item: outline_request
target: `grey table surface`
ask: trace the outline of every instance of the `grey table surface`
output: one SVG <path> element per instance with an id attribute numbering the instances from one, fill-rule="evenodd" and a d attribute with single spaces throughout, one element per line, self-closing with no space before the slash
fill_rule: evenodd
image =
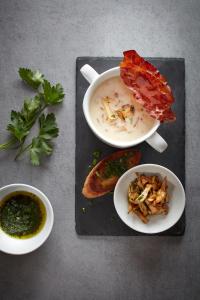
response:
<path id="1" fill-rule="evenodd" d="M 112 0 L 48 0 L 0 0 L 0 108 L 1 142 L 6 136 L 5 130 L 10 110 L 19 108 L 25 96 L 31 94 L 18 80 L 17 71 L 19 66 L 28 66 L 41 69 L 52 82 L 62 82 L 66 93 L 65 102 L 57 112 L 61 132 L 56 142 L 55 154 L 39 168 L 31 167 L 26 158 L 13 163 L 13 153 L 0 153 L 0 186 L 19 181 L 36 186 L 45 192 L 53 205 L 55 216 L 55 224 L 51 235 L 45 244 L 35 252 L 24 256 L 13 256 L 0 253 L 0 299 L 139 299 L 199 299 L 200 285 L 200 216 L 199 184 L 200 170 L 199 166 L 200 156 L 199 122 L 200 108 L 199 104 L 200 86 L 199 80 L 200 58 L 200 0 L 161 1 L 127 0 L 122 1 Z M 75 60 L 77 56 L 121 56 L 123 50 L 134 48 L 144 56 L 184 57 L 186 64 L 186 159 L 187 227 L 184 237 L 80 237 L 75 234 L 74 207 L 75 128 Z"/>

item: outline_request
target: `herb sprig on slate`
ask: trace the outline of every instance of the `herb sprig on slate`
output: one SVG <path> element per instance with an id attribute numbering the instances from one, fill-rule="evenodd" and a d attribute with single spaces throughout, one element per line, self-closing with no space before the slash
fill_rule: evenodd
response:
<path id="1" fill-rule="evenodd" d="M 45 115 L 43 112 L 48 107 L 62 103 L 65 95 L 62 87 L 59 83 L 55 85 L 51 85 L 49 81 L 45 79 L 44 75 L 38 71 L 34 71 L 26 68 L 19 68 L 19 74 L 22 80 L 30 87 L 37 91 L 37 93 L 33 99 L 28 98 L 24 100 L 23 106 L 20 111 L 11 110 L 10 121 L 7 128 L 10 134 L 10 139 L 6 142 L 0 145 L 0 150 L 4 150 L 13 148 L 18 150 L 15 159 L 17 159 L 23 152 L 29 151 L 30 156 L 30 160 L 33 165 L 39 165 L 43 156 L 52 154 L 53 150 L 53 146 L 51 142 L 52 139 L 57 137 L 59 133 L 55 115 L 53 113 Z M 38 136 L 32 138 L 32 143 L 25 145 L 26 138 L 29 136 L 32 126 L 33 127 L 37 120 L 39 120 L 39 131 Z"/>

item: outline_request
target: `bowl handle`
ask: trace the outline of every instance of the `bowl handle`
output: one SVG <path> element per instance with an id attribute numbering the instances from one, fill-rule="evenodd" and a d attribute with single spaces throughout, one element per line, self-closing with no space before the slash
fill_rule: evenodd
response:
<path id="1" fill-rule="evenodd" d="M 155 131 L 153 135 L 152 135 L 147 139 L 146 140 L 147 143 L 156 150 L 161 153 L 167 149 L 168 145 L 164 139 L 156 132 Z"/>
<path id="2" fill-rule="evenodd" d="M 90 84 L 94 81 L 99 77 L 99 75 L 90 65 L 86 64 L 80 69 L 80 71 L 83 76 Z"/>

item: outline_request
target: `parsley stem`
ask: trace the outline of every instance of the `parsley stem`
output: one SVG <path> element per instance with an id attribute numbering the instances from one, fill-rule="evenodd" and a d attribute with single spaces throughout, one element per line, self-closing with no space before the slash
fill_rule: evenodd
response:
<path id="1" fill-rule="evenodd" d="M 32 127 L 35 123 L 35 122 L 41 114 L 47 107 L 49 105 L 45 104 L 39 111 L 36 116 L 35 119 L 32 124 L 31 129 Z"/>
<path id="2" fill-rule="evenodd" d="M 19 150 L 16 155 L 14 159 L 14 160 L 18 160 L 16 159 L 21 155 L 24 143 L 25 143 L 25 137 L 24 139 L 21 143 L 19 147 Z"/>
<path id="3" fill-rule="evenodd" d="M 22 144 L 22 148 L 21 146 L 20 149 L 16 156 L 15 155 L 15 159 L 13 160 L 17 160 L 19 157 L 20 156 L 31 147 L 32 144 L 27 145 L 24 149 Z"/>
<path id="4" fill-rule="evenodd" d="M 0 145 L 0 150 L 4 150 L 8 149 L 8 148 L 16 143 L 16 139 L 14 138 L 12 139 L 11 139 L 5 143 L 1 144 Z"/>

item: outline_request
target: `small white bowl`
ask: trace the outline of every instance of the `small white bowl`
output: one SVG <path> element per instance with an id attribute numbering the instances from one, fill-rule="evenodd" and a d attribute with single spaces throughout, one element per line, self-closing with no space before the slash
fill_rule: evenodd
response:
<path id="1" fill-rule="evenodd" d="M 115 188 L 114 193 L 114 205 L 117 212 L 122 221 L 131 228 L 139 232 L 150 234 L 154 234 L 162 232 L 168 229 L 174 225 L 180 218 L 184 210 L 185 206 L 185 192 L 183 187 L 179 179 L 173 172 L 166 168 L 162 166 L 154 164 L 144 164 L 132 168 L 122 175 L 118 181 Z M 159 175 L 162 179 L 167 175 L 169 199 L 169 211 L 167 215 L 162 215 L 150 216 L 148 224 L 144 224 L 135 214 L 131 213 L 128 214 L 128 189 L 129 185 L 136 177 L 136 172 L 145 174 L 150 175 Z"/>
<path id="2" fill-rule="evenodd" d="M 44 225 L 40 232 L 34 236 L 30 238 L 24 239 L 20 239 L 12 237 L 7 234 L 0 228 L 0 251 L 10 254 L 17 254 L 15 255 L 25 254 L 33 251 L 40 247 L 46 240 L 50 234 L 53 226 L 54 218 L 53 210 L 51 204 L 45 194 L 36 188 L 32 186 L 24 184 L 11 184 L 0 188 L 0 202 L 7 195 L 13 192 L 18 191 L 25 191 L 30 192 L 38 196 L 43 203 L 46 209 L 46 220 Z"/>

